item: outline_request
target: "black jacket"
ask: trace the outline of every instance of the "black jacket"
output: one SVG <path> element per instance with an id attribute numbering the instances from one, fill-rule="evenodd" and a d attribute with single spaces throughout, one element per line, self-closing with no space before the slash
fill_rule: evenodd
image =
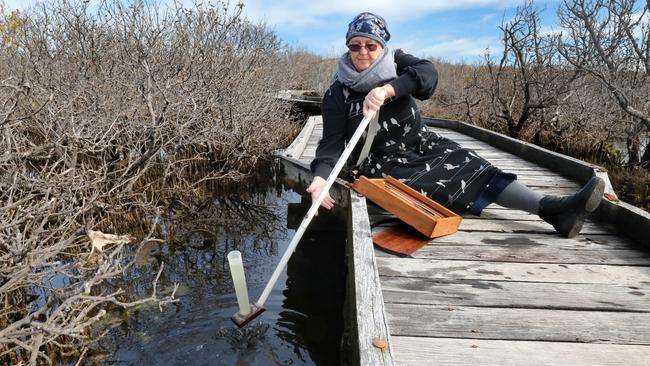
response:
<path id="1" fill-rule="evenodd" d="M 398 77 L 389 83 L 394 88 L 396 95 L 385 102 L 379 112 L 379 121 L 385 121 L 409 126 L 409 132 L 398 135 L 384 134 L 378 133 L 373 143 L 371 150 L 372 154 L 388 155 L 399 149 L 406 149 L 413 148 L 417 145 L 422 126 L 418 109 L 413 97 L 422 100 L 428 99 L 434 92 L 437 85 L 438 75 L 436 70 L 430 61 L 417 58 L 398 49 L 395 53 L 396 70 Z M 358 93 L 348 88 L 336 80 L 324 95 L 322 108 L 323 122 L 323 135 L 318 145 L 315 158 L 311 164 L 311 169 L 314 175 L 327 179 L 349 139 L 351 138 L 363 117 L 362 111 L 363 101 L 367 93 Z M 359 142 L 348 161 L 348 166 L 352 162 L 356 162 L 363 144 Z"/>

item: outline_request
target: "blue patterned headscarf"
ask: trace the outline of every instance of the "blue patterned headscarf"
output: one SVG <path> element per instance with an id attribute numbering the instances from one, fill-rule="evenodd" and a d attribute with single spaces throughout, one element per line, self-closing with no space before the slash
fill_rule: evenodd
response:
<path id="1" fill-rule="evenodd" d="M 360 36 L 372 39 L 380 43 L 382 47 L 386 47 L 386 43 L 391 37 L 387 27 L 386 21 L 380 16 L 367 12 L 363 12 L 354 17 L 354 19 L 349 23 L 346 38 L 346 42 L 347 44 L 352 37 Z"/>

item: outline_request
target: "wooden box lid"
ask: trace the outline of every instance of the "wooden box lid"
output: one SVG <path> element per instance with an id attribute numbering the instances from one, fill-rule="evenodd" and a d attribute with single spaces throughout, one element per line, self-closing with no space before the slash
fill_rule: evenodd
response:
<path id="1" fill-rule="evenodd" d="M 370 179 L 362 176 L 352 185 L 353 189 L 414 228 L 427 237 L 432 238 L 452 234 L 458 230 L 462 217 L 447 208 L 409 187 L 395 178 L 388 176 L 384 179 Z"/>

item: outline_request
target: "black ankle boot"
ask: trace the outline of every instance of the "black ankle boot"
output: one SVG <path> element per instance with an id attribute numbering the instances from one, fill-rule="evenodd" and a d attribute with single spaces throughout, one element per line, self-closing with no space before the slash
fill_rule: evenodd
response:
<path id="1" fill-rule="evenodd" d="M 582 228 L 584 221 L 590 213 L 596 210 L 600 203 L 604 193 L 605 184 L 603 179 L 596 177 L 592 177 L 581 190 L 572 195 L 560 197 L 552 196 L 546 196 L 540 201 L 539 216 L 545 221 L 553 225 L 557 232 L 566 237 L 571 238 L 576 236 Z"/>

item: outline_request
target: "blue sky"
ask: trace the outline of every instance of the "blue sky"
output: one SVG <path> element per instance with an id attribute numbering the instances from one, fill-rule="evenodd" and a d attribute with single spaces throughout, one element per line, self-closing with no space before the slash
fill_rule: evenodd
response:
<path id="1" fill-rule="evenodd" d="M 285 0 L 276 1 L 260 0 L 247 0 L 245 4 L 245 11 L 249 18 L 263 21 L 274 29 L 281 38 L 291 46 L 299 47 L 324 56 L 335 56 L 345 51 L 344 44 L 347 25 L 356 14 L 363 11 L 370 11 L 385 17 L 392 36 L 388 46 L 402 49 L 415 55 L 429 57 L 438 57 L 449 61 L 470 63 L 478 61 L 489 47 L 493 52 L 501 50 L 498 26 L 504 19 L 508 19 L 514 14 L 516 7 L 525 2 L 518 0 L 382 0 L 373 1 L 329 0 L 323 1 Z M 543 24 L 549 27 L 555 22 L 555 11 L 558 1 L 536 1 L 537 6 L 545 9 L 543 13 Z"/>
<path id="2" fill-rule="evenodd" d="M 514 13 L 516 7 L 524 3 L 524 0 L 380 0 L 371 1 L 351 0 L 327 0 L 323 1 L 295 0 L 243 0 L 246 17 L 254 21 L 262 21 L 274 30 L 288 45 L 299 48 L 327 57 L 335 57 L 345 51 L 344 38 L 348 22 L 359 12 L 370 11 L 382 16 L 387 20 L 389 31 L 393 34 L 388 46 L 403 49 L 407 52 L 422 57 L 437 57 L 448 61 L 473 63 L 480 60 L 488 47 L 494 53 L 502 49 L 499 38 L 500 34 L 497 27 L 504 19 L 509 19 Z M 550 27 L 555 21 L 555 12 L 558 0 L 536 1 L 537 6 L 545 9 L 543 13 L 543 25 Z M 5 0 L 5 4 L 9 7 L 23 8 L 40 0 Z M 191 0 L 182 0 L 187 6 L 191 6 Z M 237 0 L 230 0 L 232 8 Z"/>

